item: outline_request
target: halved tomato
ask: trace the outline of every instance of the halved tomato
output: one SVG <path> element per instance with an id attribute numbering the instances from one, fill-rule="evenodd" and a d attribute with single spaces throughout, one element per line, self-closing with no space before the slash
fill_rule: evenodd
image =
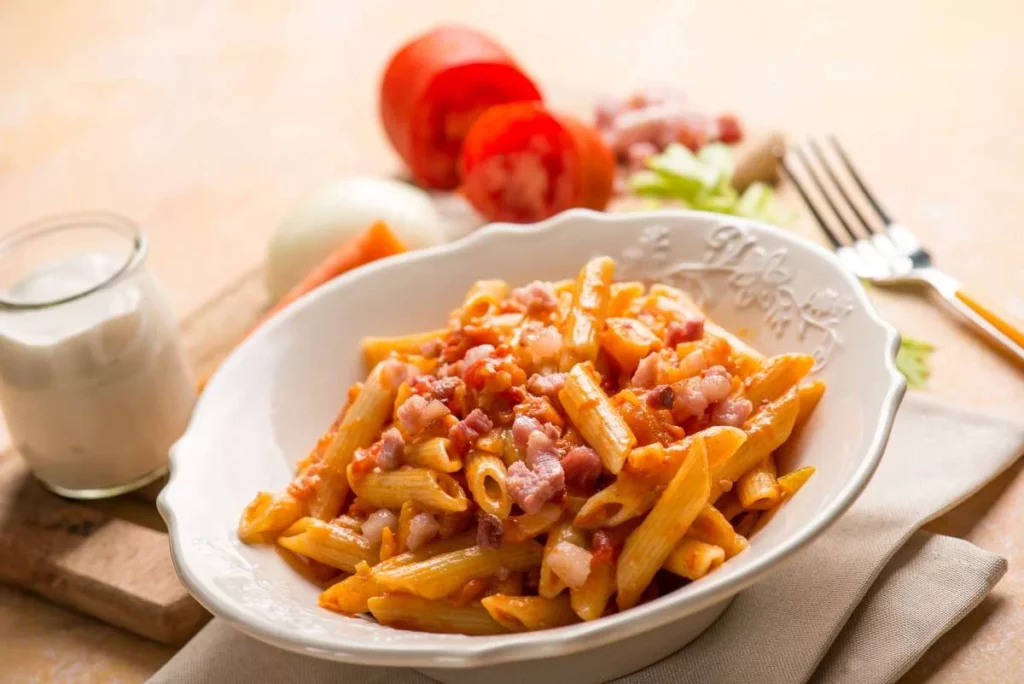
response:
<path id="1" fill-rule="evenodd" d="M 524 74 L 502 47 L 485 35 L 465 27 L 448 26 L 438 28 L 413 40 L 400 49 L 389 61 L 383 77 L 380 95 L 380 115 L 387 136 L 419 184 L 429 188 L 452 189 L 458 185 L 457 159 L 466 133 L 477 118 L 491 106 L 510 102 L 541 100 L 541 94 L 531 79 Z"/>
<path id="2" fill-rule="evenodd" d="M 480 213 L 490 220 L 516 222 L 534 222 L 574 207 L 603 210 L 611 198 L 615 167 L 614 157 L 596 129 L 568 115 L 551 113 L 540 103 L 520 102 L 492 107 L 479 117 L 465 138 L 460 164 L 462 173 L 461 192 Z"/>

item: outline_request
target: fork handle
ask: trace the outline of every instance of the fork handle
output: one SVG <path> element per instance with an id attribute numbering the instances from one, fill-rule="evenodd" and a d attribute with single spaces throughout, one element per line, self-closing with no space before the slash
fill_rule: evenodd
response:
<path id="1" fill-rule="evenodd" d="M 951 276 L 937 269 L 923 269 L 922 278 L 939 293 L 951 308 L 1001 346 L 1014 355 L 1019 363 L 1024 363 L 1024 330 L 1014 324 L 1008 319 L 965 292 L 960 282 Z"/>

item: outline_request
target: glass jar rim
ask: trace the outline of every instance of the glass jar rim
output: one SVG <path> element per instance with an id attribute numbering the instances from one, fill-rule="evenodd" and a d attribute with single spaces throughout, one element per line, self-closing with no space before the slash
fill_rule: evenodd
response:
<path id="1" fill-rule="evenodd" d="M 148 242 L 144 233 L 132 220 L 113 212 L 92 211 L 50 215 L 23 225 L 0 239 L 0 260 L 12 250 L 31 241 L 63 231 L 90 226 L 103 228 L 119 234 L 130 242 L 130 250 L 121 265 L 111 273 L 90 286 L 66 296 L 43 301 L 20 301 L 7 298 L 6 291 L 0 290 L 0 311 L 27 311 L 47 309 L 85 298 L 116 283 L 144 260 L 148 249 Z"/>

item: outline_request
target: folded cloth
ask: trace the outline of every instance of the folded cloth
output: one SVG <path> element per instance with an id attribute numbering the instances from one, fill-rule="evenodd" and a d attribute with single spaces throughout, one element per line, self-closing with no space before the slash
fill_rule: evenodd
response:
<path id="1" fill-rule="evenodd" d="M 920 396 L 910 396 L 901 408 L 879 469 L 861 497 L 836 524 L 772 575 L 738 595 L 719 620 L 687 647 L 644 670 L 617 680 L 626 684 L 746 683 L 754 680 L 766 684 L 883 684 L 897 680 L 938 638 L 982 601 L 1006 570 L 1006 560 L 963 541 L 919 531 L 920 526 L 954 507 L 1012 464 L 1024 449 L 1024 427 L 948 406 Z M 213 620 L 149 681 L 154 684 L 300 681 L 306 684 L 370 684 L 374 683 L 427 684 L 433 680 L 413 670 L 337 664 L 281 651 L 243 635 L 220 620 Z"/>

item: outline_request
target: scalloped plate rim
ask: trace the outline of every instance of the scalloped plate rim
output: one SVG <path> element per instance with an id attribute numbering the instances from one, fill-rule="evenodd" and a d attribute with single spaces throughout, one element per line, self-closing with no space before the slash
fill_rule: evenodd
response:
<path id="1" fill-rule="evenodd" d="M 694 219 L 719 225 L 732 223 L 794 243 L 829 263 L 838 276 L 847 282 L 855 300 L 885 335 L 883 354 L 888 383 L 871 443 L 848 482 L 826 508 L 783 543 L 768 549 L 741 574 L 719 586 L 697 584 L 616 615 L 550 630 L 489 637 L 442 639 L 435 645 L 372 642 L 344 644 L 297 636 L 271 623 L 256 626 L 229 601 L 223 600 L 181 561 L 186 556 L 172 500 L 179 482 L 177 462 L 190 443 L 194 419 L 170 451 L 171 475 L 156 504 L 167 525 L 175 569 L 188 590 L 208 610 L 253 637 L 283 649 L 325 659 L 358 664 L 442 668 L 470 668 L 579 653 L 660 627 L 730 598 L 755 583 L 825 531 L 860 495 L 878 466 L 891 431 L 895 415 L 906 390 L 906 382 L 895 367 L 895 355 L 901 341 L 897 330 L 879 316 L 857 279 L 844 268 L 833 252 L 807 239 L 763 223 L 719 214 L 682 210 L 662 210 L 613 214 L 575 208 L 535 224 L 492 223 L 456 241 L 406 253 L 347 273 L 306 296 L 264 324 L 229 356 L 207 386 L 207 393 L 240 358 L 242 349 L 257 344 L 319 298 L 380 272 L 462 250 L 474 245 L 517 235 L 557 231 L 561 225 L 581 219 L 604 222 L 645 222 L 649 225 L 672 219 Z M 193 415 L 199 415 L 204 397 L 200 397 Z"/>

